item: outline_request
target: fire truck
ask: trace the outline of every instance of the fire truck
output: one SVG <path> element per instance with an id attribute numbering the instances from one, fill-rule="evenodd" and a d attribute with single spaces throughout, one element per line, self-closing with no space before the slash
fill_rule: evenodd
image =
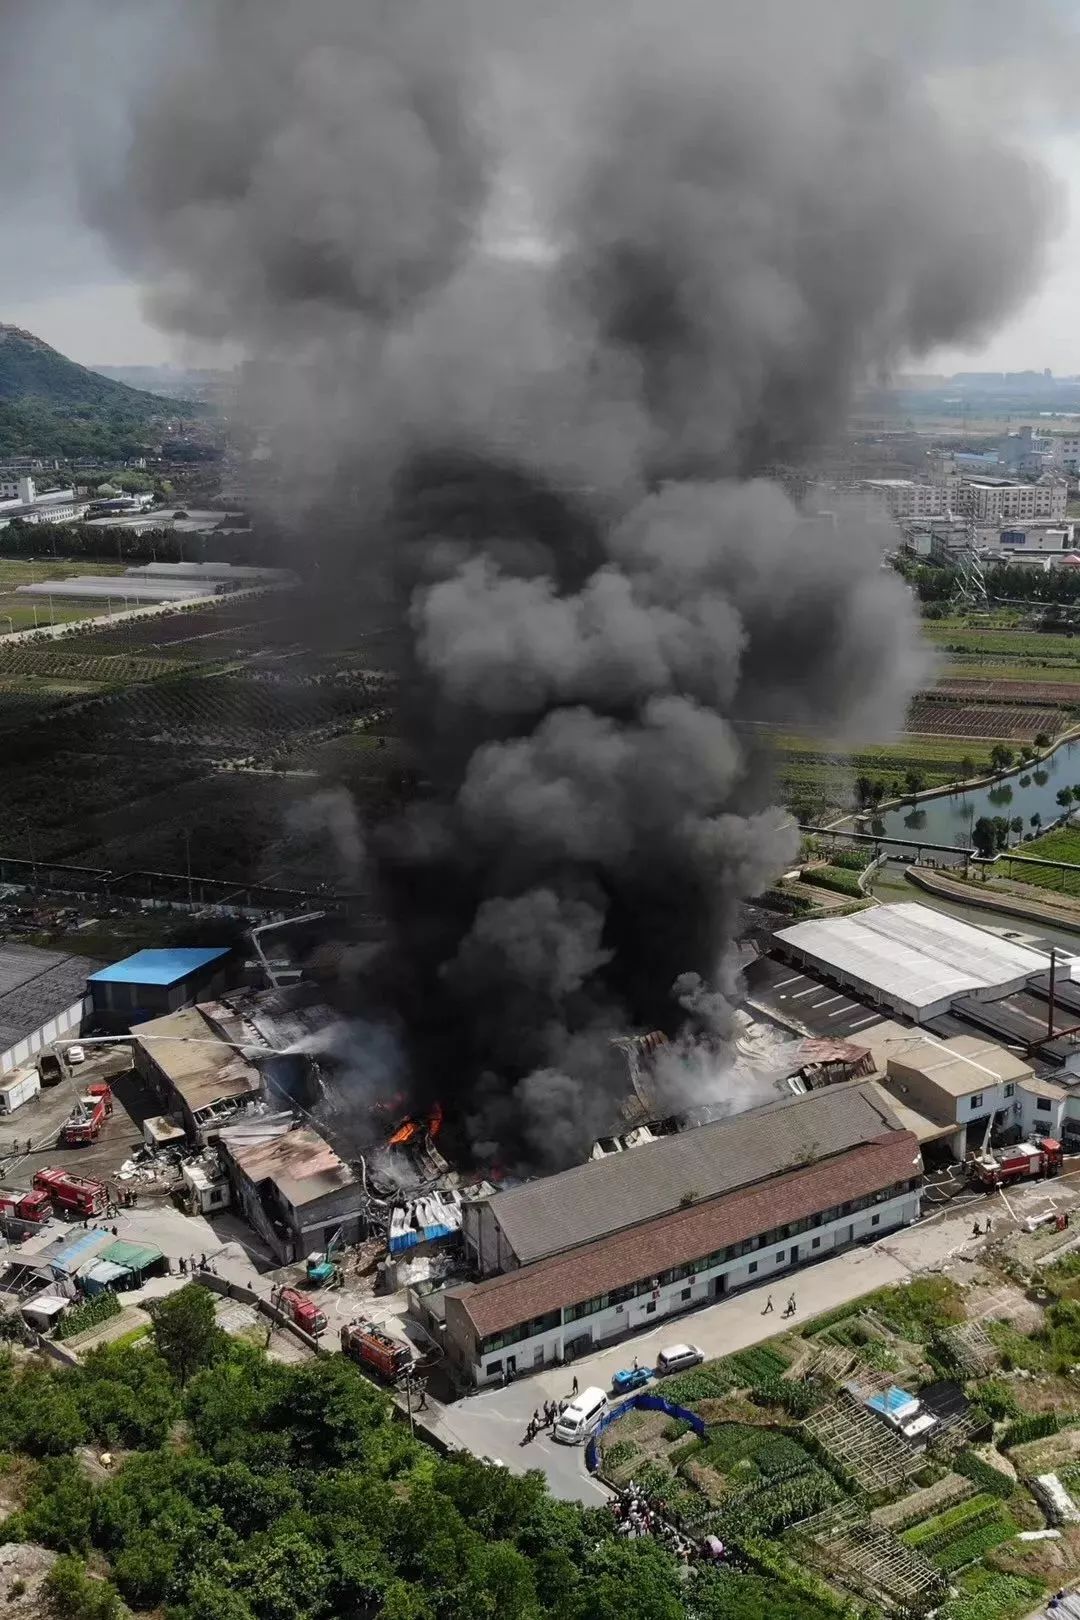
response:
<path id="1" fill-rule="evenodd" d="M 973 1182 L 985 1188 L 1003 1187 L 1044 1176 L 1053 1176 L 1061 1173 L 1063 1162 L 1063 1150 L 1060 1142 L 1051 1138 L 1039 1138 L 1034 1142 L 1026 1142 L 979 1155 L 972 1161 L 971 1172 Z"/>
<path id="2" fill-rule="evenodd" d="M 104 1183 L 57 1168 L 46 1168 L 35 1173 L 33 1177 L 34 1188 L 47 1194 L 56 1213 L 66 1216 L 82 1217 L 103 1214 L 108 1206 L 108 1191 Z"/>
<path id="3" fill-rule="evenodd" d="M 34 1224 L 41 1224 L 48 1220 L 53 1212 L 48 1194 L 42 1191 L 14 1190 L 0 1189 L 0 1218 L 7 1217 Z"/>
<path id="4" fill-rule="evenodd" d="M 361 1318 L 341 1327 L 341 1348 L 344 1355 L 389 1382 L 395 1381 L 410 1371 L 413 1364 L 413 1355 L 410 1347 L 395 1340 L 367 1320 Z"/>
<path id="5" fill-rule="evenodd" d="M 287 1314 L 296 1325 L 313 1337 L 327 1330 L 327 1318 L 311 1298 L 291 1288 L 282 1288 L 277 1299 L 278 1308 Z"/>
<path id="6" fill-rule="evenodd" d="M 88 1144 L 96 1140 L 106 1119 L 111 1115 L 113 1107 L 111 1087 L 105 1083 L 95 1083 L 88 1087 L 85 1095 L 81 1096 L 61 1129 L 59 1142 L 64 1146 L 74 1146 Z"/>

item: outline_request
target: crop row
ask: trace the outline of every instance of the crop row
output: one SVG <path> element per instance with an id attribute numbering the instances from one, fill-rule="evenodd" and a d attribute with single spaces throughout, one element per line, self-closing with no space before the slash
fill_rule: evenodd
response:
<path id="1" fill-rule="evenodd" d="M 737 1540 L 744 1536 L 767 1536 L 820 1512 L 840 1499 L 842 1492 L 830 1474 L 818 1465 L 812 1463 L 804 1472 L 779 1481 L 768 1479 L 758 1485 L 725 1500 L 721 1509 L 721 1521 L 726 1538 Z"/>
<path id="2" fill-rule="evenodd" d="M 980 1493 L 961 1502 L 903 1532 L 901 1539 L 909 1548 L 918 1548 L 929 1555 L 947 1544 L 958 1532 L 963 1533 L 986 1522 L 1000 1511 L 1000 1501 L 990 1493 Z"/>
<path id="3" fill-rule="evenodd" d="M 1015 1534 L 1017 1525 L 1006 1513 L 1000 1512 L 996 1517 L 956 1538 L 932 1556 L 932 1561 L 943 1574 L 951 1574 L 980 1559 L 990 1550 Z"/>
<path id="4" fill-rule="evenodd" d="M 1080 704 L 1080 691 L 1076 682 L 1057 680 L 993 678 L 988 671 L 986 679 L 952 675 L 939 680 L 934 691 L 946 697 L 1028 705 L 1042 703 L 1049 705 L 1070 707 Z"/>
<path id="5" fill-rule="evenodd" d="M 118 655 L 91 656 L 63 651 L 58 647 L 55 651 L 30 647 L 23 644 L 7 645 L 0 639 L 0 676 L 20 675 L 35 676 L 45 679 L 67 679 L 114 684 L 144 682 L 169 672 L 172 667 L 167 661 Z"/>
<path id="6" fill-rule="evenodd" d="M 1052 734 L 1062 728 L 1063 716 L 1059 710 L 1037 708 L 1018 705 L 1001 706 L 954 703 L 945 700 L 921 698 L 911 704 L 907 719 L 907 730 L 913 733 L 981 739 L 1013 738 L 1028 741 L 1041 732 Z"/>

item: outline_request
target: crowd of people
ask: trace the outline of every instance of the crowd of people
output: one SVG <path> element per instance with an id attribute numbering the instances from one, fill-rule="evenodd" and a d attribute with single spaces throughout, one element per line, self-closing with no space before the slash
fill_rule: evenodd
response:
<path id="1" fill-rule="evenodd" d="M 651 1536 L 669 1548 L 685 1564 L 712 1554 L 665 1519 L 644 1491 L 631 1479 L 626 1486 L 609 1504 L 609 1509 L 616 1523 L 617 1533 L 631 1537 Z"/>

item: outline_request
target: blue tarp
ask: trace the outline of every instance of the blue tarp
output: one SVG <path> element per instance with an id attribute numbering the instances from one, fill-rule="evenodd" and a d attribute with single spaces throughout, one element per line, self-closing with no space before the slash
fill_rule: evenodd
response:
<path id="1" fill-rule="evenodd" d="M 454 1236 L 457 1229 L 444 1225 L 434 1225 L 417 1230 L 410 1229 L 402 1233 L 391 1236 L 388 1243 L 389 1253 L 394 1254 L 402 1253 L 423 1242 L 434 1241 Z"/>
<path id="2" fill-rule="evenodd" d="M 916 1397 L 897 1386 L 891 1386 L 888 1390 L 869 1399 L 866 1404 L 875 1411 L 887 1417 L 896 1417 L 909 1406 L 919 1404 Z"/>
<path id="3" fill-rule="evenodd" d="M 585 1453 L 586 1467 L 591 1474 L 599 1467 L 599 1450 L 597 1442 L 601 1434 L 614 1422 L 632 1410 L 661 1411 L 672 1417 L 686 1422 L 699 1437 L 706 1434 L 706 1423 L 698 1414 L 669 1401 L 662 1396 L 651 1393 L 639 1393 L 611 1408 L 599 1424 L 587 1444 Z"/>
<path id="4" fill-rule="evenodd" d="M 97 1228 L 80 1233 L 79 1237 L 68 1242 L 51 1257 L 49 1263 L 54 1275 L 73 1275 L 81 1266 L 86 1264 L 102 1249 L 112 1242 L 112 1234 Z"/>

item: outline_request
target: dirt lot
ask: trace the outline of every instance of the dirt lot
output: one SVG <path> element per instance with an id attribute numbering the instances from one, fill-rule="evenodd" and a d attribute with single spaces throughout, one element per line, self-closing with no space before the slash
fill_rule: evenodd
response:
<path id="1" fill-rule="evenodd" d="M 78 1173 L 108 1180 L 142 1142 L 142 1120 L 160 1111 L 155 1100 L 130 1067 L 130 1050 L 124 1046 L 95 1051 L 90 1047 L 87 1061 L 73 1071 L 72 1082 L 45 1089 L 0 1126 L 0 1176 L 12 1186 L 28 1184 L 34 1172 L 47 1166 L 62 1166 Z M 93 1081 L 107 1080 L 114 1088 L 114 1109 L 96 1142 L 79 1147 L 60 1147 L 58 1133 L 82 1089 Z"/>

